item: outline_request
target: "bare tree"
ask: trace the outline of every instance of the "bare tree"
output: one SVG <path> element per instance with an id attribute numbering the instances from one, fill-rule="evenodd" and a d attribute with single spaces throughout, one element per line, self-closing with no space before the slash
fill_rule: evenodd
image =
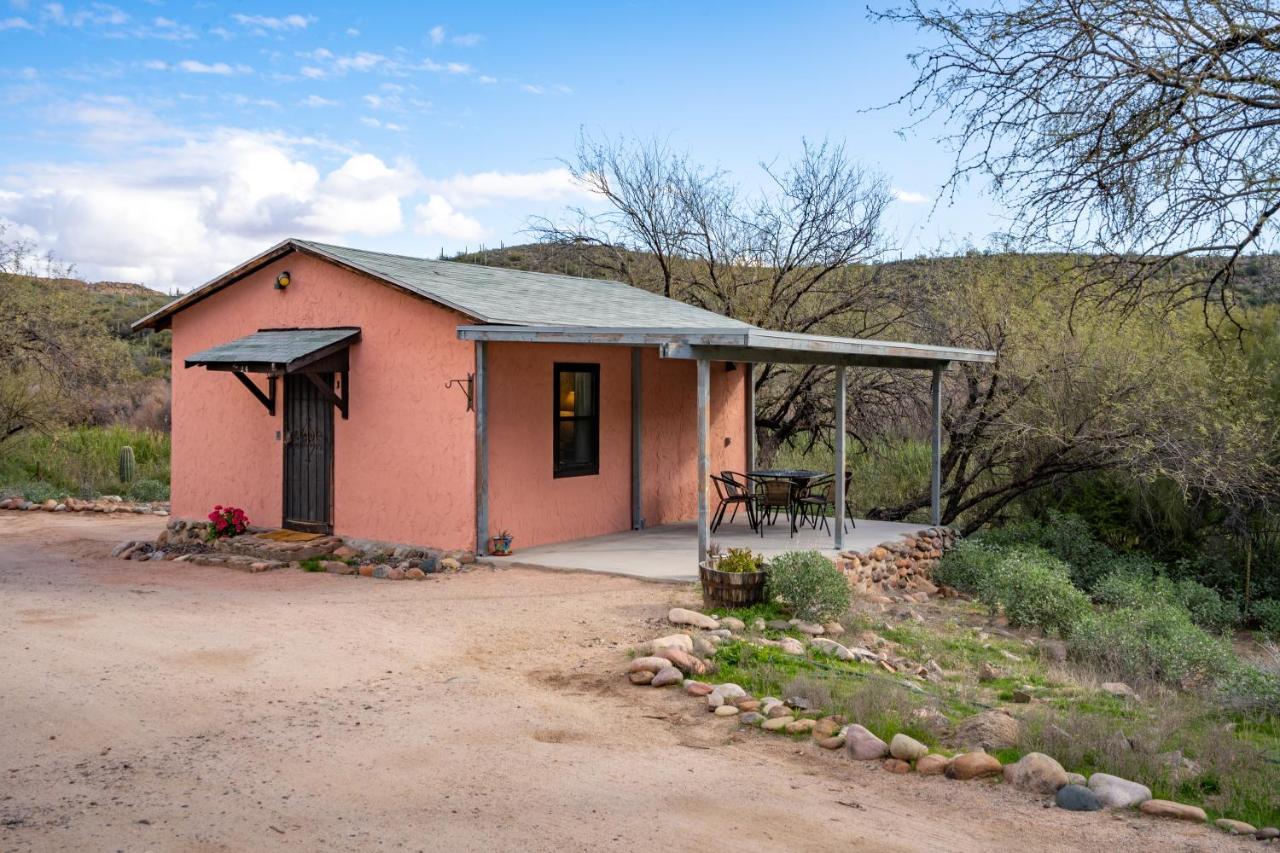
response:
<path id="1" fill-rule="evenodd" d="M 578 261 L 596 272 L 766 328 L 803 333 L 821 332 L 860 337 L 878 335 L 902 319 L 907 310 L 879 277 L 858 266 L 880 256 L 880 220 L 891 197 L 885 179 L 848 160 L 842 145 L 805 143 L 799 159 L 784 168 L 762 164 L 766 188 L 748 196 L 721 171 L 705 169 L 661 142 L 596 140 L 584 135 L 569 166 L 575 177 L 608 204 L 601 214 L 573 208 L 568 223 L 537 219 L 531 227 L 542 241 L 576 253 Z M 756 374 L 757 424 L 765 457 L 780 444 L 803 434 L 813 440 L 832 426 L 827 388 L 830 367 L 766 365 Z M 879 385 L 870 374 L 865 385 L 853 387 L 856 411 L 859 390 L 874 394 Z"/>
<path id="2" fill-rule="evenodd" d="M 915 0 L 880 17 L 915 25 L 937 39 L 936 45 L 911 55 L 919 75 L 904 99 L 921 119 L 940 114 L 954 132 L 948 137 L 957 150 L 949 190 L 971 176 L 984 177 L 1015 212 L 1017 235 L 1031 246 L 1051 245 L 1094 253 L 1103 261 L 1082 284 L 1129 308 L 1152 296 L 1172 304 L 1191 296 L 1231 308 L 1237 295 L 1233 279 L 1243 255 L 1266 248 L 1276 235 L 1276 217 L 1280 204 L 1280 8 L 1267 0 L 1027 0 L 1015 5 L 925 7 Z"/>

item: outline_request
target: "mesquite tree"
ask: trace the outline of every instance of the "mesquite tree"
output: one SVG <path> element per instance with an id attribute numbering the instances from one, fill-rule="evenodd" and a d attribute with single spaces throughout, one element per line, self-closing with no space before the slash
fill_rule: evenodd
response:
<path id="1" fill-rule="evenodd" d="M 574 254 L 579 267 L 770 329 L 862 337 L 878 336 L 909 311 L 878 276 L 866 274 L 858 265 L 876 258 L 881 252 L 880 221 L 891 196 L 884 179 L 848 159 L 841 145 L 805 143 L 798 160 L 782 168 L 762 164 L 764 189 L 747 194 L 722 171 L 706 169 L 661 142 L 593 139 L 583 135 L 575 158 L 567 163 L 576 178 L 606 204 L 600 213 L 573 207 L 562 221 L 536 220 L 531 226 L 542 242 Z M 831 428 L 831 368 L 822 366 L 762 365 L 756 374 L 757 424 L 764 459 L 782 443 L 796 438 L 812 441 Z M 885 391 L 877 376 L 850 387 L 855 412 L 864 397 Z"/>
<path id="2" fill-rule="evenodd" d="M 919 74 L 905 98 L 920 118 L 941 116 L 956 153 L 949 189 L 970 177 L 986 179 L 1015 215 L 1017 235 L 1029 245 L 1085 250 L 1096 257 L 1080 289 L 1099 292 L 1128 309 L 1153 296 L 1164 306 L 1198 295 L 1207 309 L 1217 300 L 1230 311 L 1240 296 L 1234 284 L 1243 255 L 1273 246 L 1280 203 L 1280 8 L 1267 0 L 1032 0 L 1006 4 L 925 6 L 915 1 L 880 17 L 916 25 L 936 41 L 911 57 Z"/>

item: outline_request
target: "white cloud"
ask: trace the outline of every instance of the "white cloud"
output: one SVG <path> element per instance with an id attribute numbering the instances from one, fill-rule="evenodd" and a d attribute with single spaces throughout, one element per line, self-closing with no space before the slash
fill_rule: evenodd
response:
<path id="1" fill-rule="evenodd" d="M 905 204 L 923 204 L 929 201 L 928 197 L 922 193 L 900 189 L 895 187 L 891 189 L 891 193 L 894 199 Z"/>
<path id="2" fill-rule="evenodd" d="M 87 275 L 118 280 L 133 280 L 164 288 L 195 285 L 286 236 L 307 236 L 334 240 L 353 235 L 386 235 L 406 229 L 401 201 L 419 189 L 419 177 L 412 166 L 389 165 L 371 154 L 350 155 L 335 167 L 323 167 L 286 141 L 250 131 L 225 129 L 202 139 L 190 139 L 101 165 L 27 164 L 0 179 L 0 216 L 31 232 L 39 247 L 75 263 Z M 437 208 L 444 228 L 451 220 Z M 454 221 L 453 230 L 466 230 Z"/>
<path id="3" fill-rule="evenodd" d="M 484 236 L 485 230 L 478 221 L 457 211 L 449 201 L 440 195 L 431 195 L 426 203 L 417 205 L 415 209 L 416 225 L 415 229 L 419 234 L 437 235 L 456 240 L 476 240 Z"/>
<path id="4" fill-rule="evenodd" d="M 310 107 L 332 107 L 340 105 L 338 101 L 327 99 L 315 94 L 310 94 L 299 102 L 300 105 Z"/>
<path id="5" fill-rule="evenodd" d="M 406 128 L 398 124 L 380 120 L 374 117 L 365 116 L 360 119 L 362 124 L 373 128 L 394 131 L 404 131 Z"/>
<path id="6" fill-rule="evenodd" d="M 428 35 L 431 44 L 436 45 L 442 44 L 445 38 L 445 31 L 444 27 L 440 25 L 436 25 L 429 30 Z"/>
<path id="7" fill-rule="evenodd" d="M 474 33 L 468 33 L 455 36 L 450 40 L 454 44 L 463 47 L 472 47 L 478 45 L 484 38 L 482 35 Z"/>
<path id="8" fill-rule="evenodd" d="M 532 84 L 521 84 L 520 89 L 530 94 L 539 95 L 543 94 L 545 90 L 540 86 Z"/>
<path id="9" fill-rule="evenodd" d="M 430 191 L 441 194 L 460 207 L 479 207 L 498 201 L 520 200 L 546 202 L 591 195 L 585 187 L 575 180 L 567 168 L 556 168 L 538 172 L 524 173 L 508 173 L 492 171 L 466 175 L 460 174 L 446 180 L 426 182 Z"/>
<path id="10" fill-rule="evenodd" d="M 24 18 L 17 16 L 0 19 L 0 31 L 21 29 L 32 30 L 34 29 L 33 25 Z"/>
<path id="11" fill-rule="evenodd" d="M 237 65 L 233 66 L 224 62 L 206 63 L 196 60 L 184 60 L 175 65 L 176 69 L 187 73 L 198 74 L 207 74 L 225 76 L 236 74 L 246 74 L 252 71 L 250 67 L 243 65 Z"/>
<path id="12" fill-rule="evenodd" d="M 237 13 L 231 16 L 237 23 L 248 29 L 256 35 L 265 35 L 268 31 L 275 32 L 280 32 L 305 29 L 317 19 L 313 15 L 291 14 L 283 16 L 250 15 Z"/>
<path id="13" fill-rule="evenodd" d="M 350 37 L 354 37 L 359 36 L 361 31 L 356 28 L 352 27 L 345 30 L 345 34 Z"/>
<path id="14" fill-rule="evenodd" d="M 484 84 L 494 84 L 498 82 L 497 78 L 487 75 L 482 75 L 477 78 L 477 82 Z"/>

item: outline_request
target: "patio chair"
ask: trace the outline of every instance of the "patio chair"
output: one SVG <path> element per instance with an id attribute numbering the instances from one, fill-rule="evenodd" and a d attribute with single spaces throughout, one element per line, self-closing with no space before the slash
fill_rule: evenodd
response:
<path id="1" fill-rule="evenodd" d="M 765 522 L 775 523 L 780 512 L 786 512 L 790 528 L 790 534 L 793 538 L 796 531 L 796 512 L 797 506 L 795 500 L 796 492 L 794 484 L 790 479 L 771 479 L 760 480 L 757 485 L 756 500 L 756 509 L 758 513 L 759 531 L 762 537 Z"/>
<path id="2" fill-rule="evenodd" d="M 729 519 L 731 524 L 735 517 L 739 507 L 745 507 L 751 529 L 755 530 L 757 526 L 755 507 L 756 497 L 744 488 L 734 479 L 726 475 L 732 472 L 723 472 L 721 476 L 711 475 L 719 499 L 719 503 L 711 522 L 711 530 L 715 531 L 723 521 L 726 511 L 732 506 L 733 512 Z"/>
<path id="3" fill-rule="evenodd" d="M 834 475 L 826 475 L 811 482 L 804 492 L 796 500 L 801 525 L 808 521 L 816 531 L 820 519 L 824 531 L 830 532 L 827 516 L 829 511 L 831 515 L 835 515 L 835 502 Z M 845 472 L 845 504 L 842 525 L 846 520 L 845 529 L 850 525 L 856 528 L 850 508 L 852 477 L 852 472 Z"/>

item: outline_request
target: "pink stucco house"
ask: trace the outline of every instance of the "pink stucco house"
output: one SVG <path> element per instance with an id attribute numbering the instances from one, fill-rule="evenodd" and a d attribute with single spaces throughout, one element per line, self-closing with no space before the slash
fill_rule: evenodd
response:
<path id="1" fill-rule="evenodd" d="M 293 239 L 284 241 L 138 321 L 134 328 L 173 330 L 172 510 L 178 517 L 203 517 L 216 503 L 242 506 L 255 523 L 407 544 L 485 550 L 491 534 L 508 529 L 522 546 L 558 542 L 699 517 L 700 544 L 705 551 L 709 472 L 753 468 L 751 362 L 788 361 L 836 364 L 842 405 L 845 365 L 872 364 L 939 370 L 971 351 L 769 332 L 707 311 L 618 283 L 383 254 Z"/>

